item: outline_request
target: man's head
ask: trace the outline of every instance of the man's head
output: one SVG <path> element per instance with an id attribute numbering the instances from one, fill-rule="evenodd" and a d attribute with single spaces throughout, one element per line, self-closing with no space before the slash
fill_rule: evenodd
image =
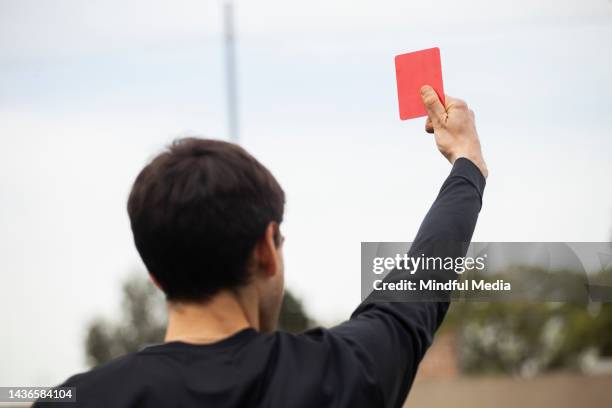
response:
<path id="1" fill-rule="evenodd" d="M 149 163 L 136 178 L 128 202 L 128 211 L 136 246 L 149 272 L 169 301 L 184 302 L 203 302 L 224 290 L 232 291 L 249 284 L 255 287 L 261 300 L 260 317 L 266 320 L 276 320 L 283 294 L 283 264 L 281 247 L 282 239 L 279 229 L 283 216 L 285 199 L 283 190 L 269 171 L 240 146 L 220 141 L 189 138 L 176 141 Z M 269 327 L 275 323 L 265 320 L 261 325 Z"/>

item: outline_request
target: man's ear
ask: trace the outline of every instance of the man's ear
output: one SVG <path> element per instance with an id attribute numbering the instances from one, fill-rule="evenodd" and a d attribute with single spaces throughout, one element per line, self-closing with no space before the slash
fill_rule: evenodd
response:
<path id="1" fill-rule="evenodd" d="M 267 277 L 271 277 L 275 275 L 279 269 L 278 266 L 279 261 L 277 253 L 278 249 L 275 238 L 278 233 L 278 224 L 274 222 L 268 223 L 268 225 L 261 239 L 257 243 L 255 249 L 256 260 L 259 270 Z"/>

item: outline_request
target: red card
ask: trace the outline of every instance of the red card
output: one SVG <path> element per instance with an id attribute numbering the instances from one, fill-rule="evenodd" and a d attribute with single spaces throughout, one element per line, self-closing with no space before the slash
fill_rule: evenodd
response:
<path id="1" fill-rule="evenodd" d="M 395 62 L 398 96 L 399 101 L 400 119 L 404 120 L 428 115 L 422 102 L 420 94 L 420 88 L 425 85 L 431 85 L 444 105 L 444 96 L 441 67 L 440 51 L 438 47 L 395 56 Z"/>

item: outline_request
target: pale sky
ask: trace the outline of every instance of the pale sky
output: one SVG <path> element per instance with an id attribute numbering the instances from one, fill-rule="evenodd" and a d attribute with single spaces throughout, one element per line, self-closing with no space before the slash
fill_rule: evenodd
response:
<path id="1" fill-rule="evenodd" d="M 612 228 L 612 76 L 612 2 L 607 0 L 498 2 L 321 0 L 311 1 L 236 1 L 242 144 L 274 172 L 286 191 L 288 200 L 285 225 L 287 284 L 304 301 L 309 313 L 326 325 L 347 317 L 360 299 L 360 241 L 410 241 L 450 168 L 435 148 L 432 137 L 423 131 L 423 119 L 403 122 L 398 119 L 393 59 L 396 54 L 437 46 L 441 49 L 445 90 L 464 99 L 474 109 L 490 176 L 474 241 L 609 241 Z M 0 386 L 54 385 L 84 367 L 83 340 L 85 324 L 95 315 L 117 316 L 121 280 L 133 270 L 145 270 L 132 244 L 125 204 L 131 182 L 145 162 L 175 137 L 191 133 L 224 139 L 226 132 L 220 1 L 110 2 L 0 0 L 0 270 L 3 280 L 0 290 Z"/>

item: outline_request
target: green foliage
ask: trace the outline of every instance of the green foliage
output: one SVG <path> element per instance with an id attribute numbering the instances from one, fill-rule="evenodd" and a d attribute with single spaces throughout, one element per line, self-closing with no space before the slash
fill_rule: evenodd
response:
<path id="1" fill-rule="evenodd" d="M 612 357 L 612 303 L 588 303 L 584 297 L 584 278 L 570 271 L 557 271 L 566 275 L 562 279 L 567 283 L 559 285 L 560 290 L 567 291 L 562 297 L 584 301 L 531 303 L 523 302 L 457 302 L 452 305 L 444 329 L 456 331 L 459 335 L 459 358 L 463 370 L 469 373 L 498 373 L 529 374 L 560 369 L 574 369 L 579 367 L 584 355 L 594 352 L 601 357 Z M 521 271 L 530 274 L 523 277 L 528 281 L 546 282 L 547 271 L 535 269 Z M 589 278 L 590 283 L 602 278 L 609 282 L 612 271 L 608 270 Z"/>
<path id="2" fill-rule="evenodd" d="M 285 331 L 293 333 L 300 333 L 313 326 L 314 323 L 306 313 L 301 303 L 290 291 L 285 291 L 281 311 L 279 318 L 279 329 Z"/>
<path id="3" fill-rule="evenodd" d="M 162 342 L 164 337 L 166 320 L 165 302 L 161 293 L 148 279 L 133 275 L 122 286 L 122 315 L 118 322 L 110 322 L 102 318 L 96 318 L 90 323 L 85 343 L 87 361 L 91 366 L 100 364 L 122 355 L 138 350 L 144 346 Z"/>

